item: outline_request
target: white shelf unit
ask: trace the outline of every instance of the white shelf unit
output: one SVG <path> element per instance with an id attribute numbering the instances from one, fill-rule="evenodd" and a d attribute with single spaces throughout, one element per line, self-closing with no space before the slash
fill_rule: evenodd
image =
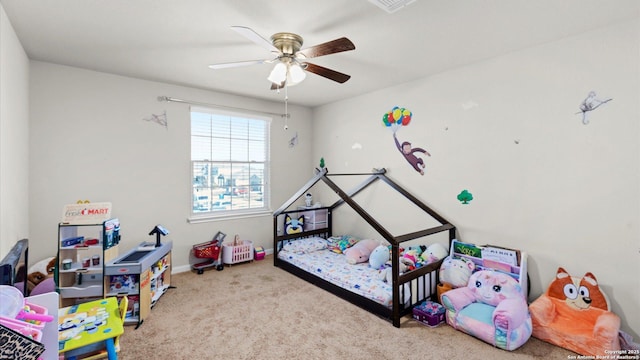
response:
<path id="1" fill-rule="evenodd" d="M 152 272 L 150 283 L 151 301 L 151 307 L 153 307 L 157 301 L 170 287 L 170 282 L 167 276 L 170 275 L 170 271 L 167 274 L 167 270 L 170 270 L 170 264 L 168 262 L 170 254 L 166 255 L 159 263 L 162 263 L 161 267 L 156 267 Z M 154 268 L 152 265 L 152 269 Z"/>
<path id="2" fill-rule="evenodd" d="M 487 269 L 500 271 L 508 274 L 519 282 L 522 289 L 526 296 L 528 296 L 529 288 L 527 272 L 527 268 L 528 256 L 526 252 L 515 249 L 506 248 L 489 245 L 484 245 L 480 246 L 473 244 L 464 242 L 457 240 L 453 240 L 450 250 L 450 256 L 455 257 L 465 258 L 473 262 L 477 270 Z M 515 255 L 517 262 L 515 265 L 502 261 L 493 260 L 489 262 L 481 256 L 482 250 L 486 248 L 502 249 Z"/>
<path id="3" fill-rule="evenodd" d="M 56 290 L 60 296 L 60 307 L 68 306 L 104 297 L 104 264 L 118 255 L 118 245 L 120 238 L 119 231 L 120 227 L 118 219 L 110 219 L 98 224 L 76 224 L 60 223 L 58 227 L 58 260 L 55 271 Z"/>

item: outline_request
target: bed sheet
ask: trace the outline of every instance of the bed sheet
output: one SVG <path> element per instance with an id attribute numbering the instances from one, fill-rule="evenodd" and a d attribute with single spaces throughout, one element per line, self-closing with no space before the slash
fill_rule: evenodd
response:
<path id="1" fill-rule="evenodd" d="M 347 263 L 346 258 L 343 254 L 339 254 L 330 250 L 325 249 L 306 253 L 300 253 L 285 251 L 279 251 L 278 257 L 302 269 L 336 285 L 349 290 L 359 295 L 375 301 L 390 308 L 392 307 L 392 290 L 390 285 L 380 279 L 378 270 L 369 267 L 367 263 L 356 264 L 354 265 Z"/>

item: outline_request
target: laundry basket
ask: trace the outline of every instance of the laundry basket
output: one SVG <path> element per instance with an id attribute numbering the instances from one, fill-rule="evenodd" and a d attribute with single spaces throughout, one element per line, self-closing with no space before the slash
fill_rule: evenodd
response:
<path id="1" fill-rule="evenodd" d="M 253 261 L 254 257 L 254 251 L 253 242 L 249 240 L 241 240 L 235 239 L 233 243 L 223 243 L 222 252 L 223 264 L 235 264 L 249 261 Z"/>

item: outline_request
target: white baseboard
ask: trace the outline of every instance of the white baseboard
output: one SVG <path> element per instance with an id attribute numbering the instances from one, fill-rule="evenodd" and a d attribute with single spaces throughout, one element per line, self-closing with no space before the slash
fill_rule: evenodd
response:
<path id="1" fill-rule="evenodd" d="M 191 266 L 189 265 L 181 265 L 183 266 L 172 267 L 172 269 L 171 273 L 174 274 L 191 271 Z"/>
<path id="2" fill-rule="evenodd" d="M 171 273 L 174 274 L 191 271 L 191 265 L 183 265 L 179 266 L 176 266 L 172 267 L 172 269 Z M 273 248 L 269 249 L 265 249 L 265 255 L 269 255 L 273 254 Z"/>

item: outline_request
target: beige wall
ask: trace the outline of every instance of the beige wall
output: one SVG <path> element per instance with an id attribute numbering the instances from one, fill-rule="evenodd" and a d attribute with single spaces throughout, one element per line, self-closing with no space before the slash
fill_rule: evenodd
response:
<path id="1" fill-rule="evenodd" d="M 488 60 L 477 64 L 317 108 L 313 112 L 314 158 L 324 157 L 331 173 L 367 171 L 374 167 L 387 167 L 390 176 L 455 224 L 462 240 L 482 244 L 489 243 L 528 251 L 533 300 L 547 287 L 560 265 L 579 278 L 589 271 L 595 275 L 610 298 L 614 310 L 623 320 L 623 328 L 638 336 L 640 332 L 640 229 L 640 121 L 639 24 L 637 20 Z M 430 151 L 425 175 L 421 176 L 406 163 L 394 145 L 391 130 L 382 126 L 382 115 L 394 106 L 406 107 L 413 112 L 412 123 L 398 131 L 398 138 Z M 413 224 L 423 221 L 413 212 L 396 212 L 395 200 L 362 198 L 362 202 L 379 203 L 375 208 L 384 210 L 381 222 Z M 581 102 L 591 90 L 613 100 L 590 114 L 590 124 L 583 125 L 577 113 Z M 461 205 L 455 196 L 466 188 L 475 196 L 469 205 Z M 345 232 L 358 231 L 348 218 L 340 223 Z"/>
<path id="2" fill-rule="evenodd" d="M 111 201 L 113 206 L 112 214 L 120 219 L 122 239 L 120 253 L 128 251 L 143 241 L 155 240 L 147 234 L 157 224 L 162 224 L 171 232 L 167 238 L 173 240 L 173 265 L 176 270 L 189 270 L 189 252 L 194 244 L 211 240 L 218 230 L 232 236 L 236 234 L 266 248 L 272 248 L 272 218 L 271 214 L 249 218 L 192 224 L 187 222 L 190 212 L 191 187 L 190 176 L 190 129 L 189 108 L 187 104 L 159 102 L 157 96 L 166 96 L 193 101 L 277 113 L 283 113 L 284 105 L 206 91 L 112 75 L 47 63 L 31 61 L 31 107 L 30 178 L 31 241 L 40 245 L 34 252 L 34 259 L 56 255 L 57 225 L 61 220 L 63 206 L 83 198 L 94 202 Z M 292 170 L 292 166 L 308 163 L 311 154 L 310 133 L 310 110 L 290 105 L 289 131 L 283 129 L 284 119 L 274 116 L 271 128 L 272 188 L 271 201 L 275 209 L 307 181 L 307 173 Z M 165 112 L 168 120 L 168 128 L 142 119 Z M 289 139 L 297 130 L 300 142 L 293 148 L 288 147 Z"/>
<path id="3" fill-rule="evenodd" d="M 29 61 L 2 6 L 0 4 L 0 260 L 5 256 L 18 239 L 29 238 L 28 175 L 28 156 L 29 152 L 28 143 L 28 126 L 29 108 L 28 97 Z"/>
<path id="4" fill-rule="evenodd" d="M 272 204 L 275 209 L 311 177 L 304 167 L 323 156 L 331 173 L 368 171 L 374 167 L 386 167 L 391 177 L 457 225 L 461 240 L 515 247 L 528 252 L 533 299 L 545 289 L 560 265 L 576 276 L 593 271 L 610 298 L 615 312 L 623 318 L 623 328 L 637 339 L 640 332 L 640 285 L 639 174 L 639 48 L 638 21 L 613 26 L 493 59 L 442 74 L 314 109 L 292 106 L 289 132 L 282 130 L 281 119 L 275 119 L 272 128 Z M 113 202 L 114 214 L 122 220 L 123 252 L 150 238 L 147 233 L 157 222 L 166 226 L 174 243 L 174 264 L 177 269 L 188 269 L 188 253 L 193 244 L 209 240 L 216 231 L 242 235 L 270 249 L 272 217 L 268 216 L 189 225 L 189 122 L 187 105 L 157 102 L 160 95 L 281 113 L 282 105 L 200 90 L 140 80 L 33 61 L 29 63 L 4 13 L 0 10 L 0 103 L 1 157 L 0 256 L 21 236 L 32 239 L 32 260 L 56 254 L 57 225 L 64 205 L 79 199 Z M 408 108 L 415 114 L 411 124 L 397 135 L 431 152 L 424 177 L 413 171 L 396 150 L 389 130 L 382 126 L 381 115 L 396 105 Z M 426 221 L 411 211 L 396 211 L 399 200 L 381 190 L 359 200 L 396 233 Z M 575 112 L 590 90 L 614 100 L 590 114 L 590 125 L 583 125 Z M 165 111 L 168 116 L 168 129 L 141 119 Z M 463 189 L 469 189 L 475 198 L 470 205 L 460 205 L 455 196 Z M 347 215 L 338 224 L 338 231 L 353 232 L 358 230 Z M 286 144 L 295 131 L 299 132 L 300 144 L 291 150 Z M 315 199 L 327 203 L 330 196 L 319 192 Z"/>

